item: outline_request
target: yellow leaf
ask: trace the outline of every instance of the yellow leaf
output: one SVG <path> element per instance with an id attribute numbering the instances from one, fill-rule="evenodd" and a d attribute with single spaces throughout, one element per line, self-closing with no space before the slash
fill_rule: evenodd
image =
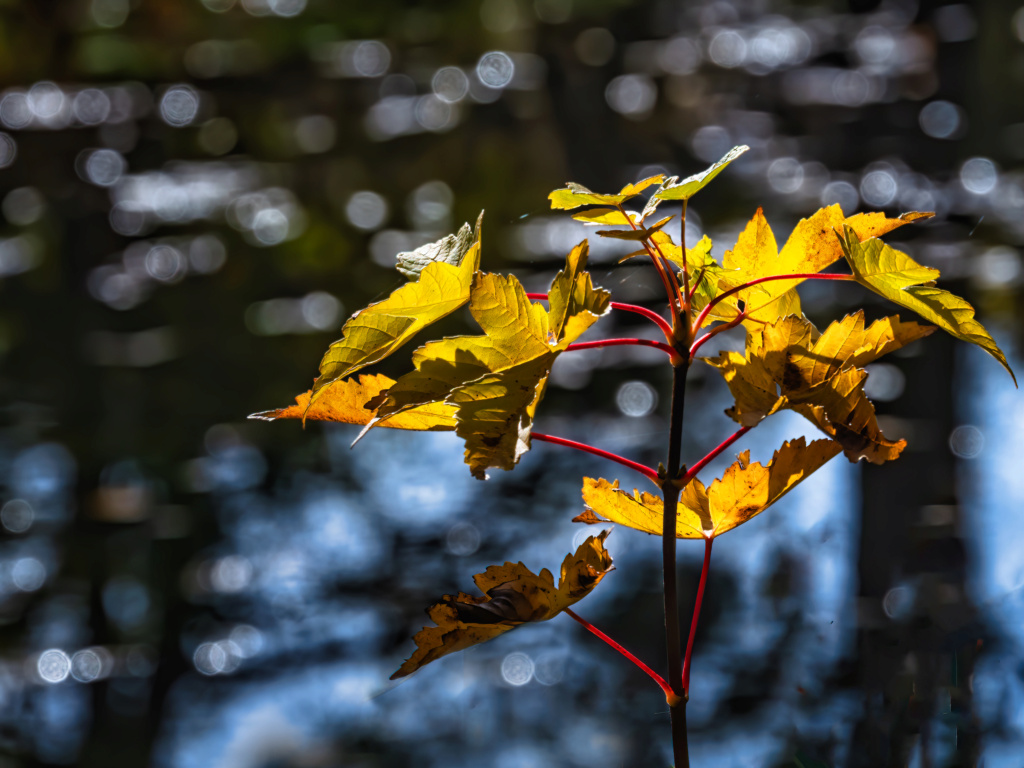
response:
<path id="1" fill-rule="evenodd" d="M 369 423 L 374 416 L 374 410 L 365 405 L 394 385 L 395 381 L 383 375 L 364 375 L 357 379 L 346 379 L 335 382 L 328 386 L 320 398 L 310 405 L 312 390 L 296 396 L 296 404 L 284 408 L 252 414 L 248 418 L 272 421 L 278 419 L 297 419 L 325 421 L 364 425 Z M 429 403 L 422 406 L 405 411 L 380 422 L 379 426 L 396 429 L 440 431 L 456 429 L 455 407 L 444 403 Z"/>
<path id="2" fill-rule="evenodd" d="M 479 266 L 480 244 L 478 239 L 465 254 L 458 266 L 442 262 L 431 262 L 424 267 L 417 281 L 407 283 L 396 290 L 386 299 L 359 311 L 348 320 L 342 330 L 343 338 L 330 345 L 320 364 L 320 375 L 314 383 L 312 401 L 317 400 L 328 385 L 390 355 L 425 327 L 460 308 L 469 300 L 473 278 Z"/>
<path id="3" fill-rule="evenodd" d="M 721 291 L 764 277 L 789 274 L 816 274 L 840 259 L 844 253 L 836 233 L 845 223 L 859 233 L 868 233 L 872 236 L 884 234 L 908 223 L 930 217 L 928 213 L 911 212 L 894 219 L 887 218 L 881 213 L 858 214 L 846 220 L 838 204 L 821 209 L 808 218 L 799 221 L 780 252 L 777 247 L 775 238 L 760 208 L 742 232 L 734 249 L 723 254 L 723 266 L 733 274 L 723 274 L 719 286 Z M 744 323 L 749 330 L 759 323 L 770 322 L 790 314 L 800 314 L 800 300 L 794 288 L 804 279 L 770 281 L 740 292 L 725 301 L 734 305 L 740 300 L 744 301 L 750 321 Z"/>
<path id="4" fill-rule="evenodd" d="M 714 538 L 737 527 L 768 508 L 803 480 L 840 452 L 840 446 L 831 440 L 818 440 L 807 445 L 804 437 L 784 443 L 767 466 L 749 462 L 749 452 L 745 452 L 707 489 L 696 478 L 686 486 L 677 505 L 676 538 L 693 539 Z M 575 520 L 587 523 L 616 523 L 653 535 L 661 536 L 663 529 L 663 500 L 659 496 L 634 490 L 632 495 L 618 489 L 618 483 L 584 478 L 583 498 L 588 509 Z"/>
<path id="5" fill-rule="evenodd" d="M 446 596 L 428 609 L 428 615 L 437 626 L 423 628 L 414 638 L 417 648 L 411 657 L 392 675 L 391 680 L 406 676 L 439 658 L 494 638 L 526 623 L 549 620 L 588 595 L 613 567 L 611 558 L 603 544 L 609 532 L 605 531 L 598 536 L 590 537 L 562 562 L 557 588 L 551 573 L 546 569 L 535 575 L 522 563 L 507 562 L 501 566 L 491 566 L 473 579 L 484 595 L 477 597 L 462 593 Z"/>
<path id="6" fill-rule="evenodd" d="M 753 426 L 767 416 L 784 408 L 796 410 L 842 444 L 851 462 L 863 457 L 877 464 L 896 457 L 905 443 L 888 441 L 879 430 L 873 408 L 862 391 L 867 374 L 859 367 L 932 332 L 933 328 L 899 320 L 898 316 L 880 319 L 865 329 L 863 311 L 831 324 L 821 335 L 805 317 L 789 316 L 749 333 L 746 353 L 726 352 L 705 361 L 723 374 L 736 403 L 726 413 L 743 426 Z"/>
<path id="7" fill-rule="evenodd" d="M 996 359 L 1010 374 L 1016 386 L 1016 378 L 1003 353 L 987 331 L 975 318 L 974 308 L 965 300 L 947 291 L 934 287 L 933 283 L 939 276 L 939 271 L 919 264 L 905 254 L 873 238 L 862 241 L 857 231 L 847 227 L 844 242 L 845 256 L 857 281 L 886 298 L 917 313 L 958 339 L 978 345 Z"/>
<path id="8" fill-rule="evenodd" d="M 412 356 L 416 370 L 400 378 L 393 387 L 370 402 L 380 420 L 429 403 L 444 402 L 456 408 L 457 432 L 466 441 L 466 461 L 475 477 L 484 478 L 487 467 L 513 468 L 529 445 L 529 435 L 536 407 L 543 395 L 552 364 L 560 353 L 610 308 L 610 294 L 594 286 L 586 267 L 588 248 L 584 240 L 567 257 L 565 268 L 556 276 L 549 291 L 550 311 L 530 302 L 516 277 L 480 273 L 474 280 L 469 311 L 485 331 L 483 336 L 449 338 L 425 345 Z M 370 421 L 364 433 L 378 422 Z"/>
<path id="9" fill-rule="evenodd" d="M 616 195 L 597 194 L 583 186 L 569 181 L 565 189 L 555 190 L 548 195 L 552 209 L 571 210 L 586 205 L 594 205 L 617 206 L 638 195 L 645 189 L 655 184 L 660 184 L 665 176 L 657 175 L 635 183 L 627 185 Z"/>
<path id="10" fill-rule="evenodd" d="M 677 183 L 659 190 L 655 195 L 657 199 L 669 201 L 678 200 L 687 200 L 707 185 L 730 163 L 749 149 L 747 145 L 740 145 L 732 148 L 729 152 L 718 161 L 706 169 Z"/>
<path id="11" fill-rule="evenodd" d="M 675 217 L 669 216 L 662 219 L 648 227 L 642 226 L 634 230 L 600 230 L 596 233 L 602 237 L 632 241 L 641 241 L 648 240 L 657 232 Z"/>
<path id="12" fill-rule="evenodd" d="M 619 225 L 628 226 L 637 221 L 637 213 L 628 210 L 624 213 L 617 208 L 598 208 L 596 209 L 590 209 L 573 214 L 572 218 L 591 225 Z"/>

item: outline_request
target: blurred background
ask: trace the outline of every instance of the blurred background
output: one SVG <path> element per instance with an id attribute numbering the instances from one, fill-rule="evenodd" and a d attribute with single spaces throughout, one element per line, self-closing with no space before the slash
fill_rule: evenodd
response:
<path id="1" fill-rule="evenodd" d="M 1024 7 L 1016 0 L 958 3 L 906 0 L 499 0 L 405 3 L 394 0 L 2 0 L 0 33 L 0 765 L 158 766 L 162 768 L 305 766 L 668 766 L 668 717 L 660 690 L 564 616 L 435 663 L 394 689 L 386 679 L 409 653 L 426 607 L 443 593 L 470 589 L 472 574 L 506 559 L 551 569 L 592 530 L 574 524 L 582 474 L 636 481 L 601 460 L 539 443 L 515 471 L 473 481 L 454 435 L 376 431 L 350 452 L 357 427 L 246 422 L 247 413 L 285 405 L 308 386 L 346 316 L 401 285 L 393 255 L 449 233 L 485 209 L 483 264 L 541 292 L 585 229 L 547 209 L 546 194 L 570 179 L 604 192 L 653 173 L 693 174 L 740 142 L 752 148 L 690 206 L 688 242 L 708 233 L 719 258 L 760 204 L 781 243 L 795 222 L 827 203 L 855 210 L 936 210 L 936 219 L 897 231 L 889 240 L 943 274 L 944 287 L 969 297 L 1020 375 L 1024 233 Z M 994 360 L 939 333 L 872 367 L 868 385 L 887 434 L 910 442 L 900 461 L 879 468 L 835 460 L 769 512 L 716 544 L 692 679 L 691 752 L 696 766 L 1024 766 L 1024 471 L 1024 400 Z M 657 351 L 614 348 L 562 356 L 536 427 L 656 464 L 664 454 L 667 372 Z M 618 568 L 578 610 L 659 669 L 664 665 L 658 541 L 624 529 L 608 540 Z M 685 459 L 692 462 L 733 430 L 724 382 L 700 365 L 692 374 Z M 644 265 L 616 265 L 623 248 L 594 239 L 592 272 L 619 300 L 656 305 L 660 288 Z M 802 289 L 807 314 L 821 325 L 860 305 L 873 317 L 896 312 L 860 287 L 811 282 Z M 811 432 L 804 420 L 775 415 L 737 445 L 764 461 L 783 440 Z M 703 547 L 681 542 L 682 595 L 693 596 Z M 606 317 L 588 337 L 651 334 L 635 317 Z M 465 311 L 434 327 L 444 334 L 475 332 Z M 394 376 L 408 370 L 412 344 L 376 369 Z M 704 349 L 739 348 L 743 339 L 721 337 Z"/>

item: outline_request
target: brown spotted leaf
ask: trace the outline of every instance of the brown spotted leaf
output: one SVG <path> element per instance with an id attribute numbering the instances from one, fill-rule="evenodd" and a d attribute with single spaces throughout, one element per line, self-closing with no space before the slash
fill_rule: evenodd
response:
<path id="1" fill-rule="evenodd" d="M 462 593 L 446 596 L 428 609 L 428 614 L 436 626 L 425 627 L 413 637 L 418 649 L 392 676 L 391 680 L 406 676 L 439 658 L 489 640 L 527 623 L 549 620 L 588 595 L 613 567 L 611 557 L 603 545 L 609 531 L 597 535 L 590 537 L 562 562 L 558 586 L 547 568 L 536 575 L 522 563 L 507 562 L 500 566 L 491 566 L 474 577 L 475 584 L 484 594 L 478 597 Z"/>

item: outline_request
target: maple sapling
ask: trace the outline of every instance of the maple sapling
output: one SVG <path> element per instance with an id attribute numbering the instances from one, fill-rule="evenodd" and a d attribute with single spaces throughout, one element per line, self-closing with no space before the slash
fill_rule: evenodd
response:
<path id="1" fill-rule="evenodd" d="M 521 563 L 495 564 L 473 578 L 482 595 L 447 595 L 427 610 L 433 624 L 415 634 L 416 650 L 392 677 L 403 677 L 433 661 L 521 626 L 565 613 L 632 662 L 661 688 L 669 705 L 675 768 L 689 765 L 685 718 L 694 645 L 715 539 L 760 514 L 836 455 L 880 464 L 897 458 L 907 443 L 884 436 L 864 390 L 867 364 L 939 329 L 983 348 L 1012 374 L 1004 356 L 966 301 L 933 285 L 939 274 L 879 240 L 883 234 L 932 214 L 912 212 L 892 219 L 879 212 L 845 216 L 837 204 L 801 220 L 780 250 L 760 208 L 719 262 L 706 235 L 691 249 L 684 240 L 687 202 L 748 148 L 741 145 L 704 171 L 684 179 L 659 175 L 628 185 L 616 194 L 598 194 L 574 183 L 549 194 L 552 209 L 569 210 L 583 224 L 619 227 L 596 232 L 598 236 L 635 242 L 639 249 L 624 258 L 649 258 L 665 291 L 666 316 L 654 309 L 612 301 L 609 292 L 594 285 L 587 268 L 588 242 L 584 239 L 569 254 L 546 294 L 528 293 L 514 276 L 481 272 L 481 223 L 397 257 L 397 269 L 410 279 L 387 298 L 353 314 L 324 356 L 312 389 L 296 397 L 296 405 L 257 414 L 253 418 L 319 420 L 364 425 L 357 441 L 374 428 L 454 431 L 465 443 L 464 458 L 475 478 L 484 479 L 489 468 L 513 469 L 534 440 L 571 448 L 604 458 L 645 476 L 661 494 L 621 489 L 618 480 L 583 478 L 583 512 L 572 519 L 585 524 L 614 524 L 661 537 L 668 668 L 664 678 L 613 639 L 572 610 L 613 568 L 604 543 L 609 531 L 591 536 L 563 561 L 557 583 L 547 568 L 536 574 Z M 552 366 L 562 353 L 621 344 L 661 349 L 673 370 L 666 462 L 655 469 L 594 446 L 532 430 Z M 698 360 L 720 372 L 735 402 L 726 412 L 739 428 L 688 469 L 682 462 L 686 377 Z M 860 310 L 819 330 L 802 314 L 797 286 L 805 280 L 855 281 L 935 325 L 925 325 L 891 316 L 867 324 Z M 744 450 L 719 478 L 706 485 L 696 476 L 764 419 L 785 408 L 801 414 L 824 434 L 821 440 L 786 440 L 763 465 Z M 484 334 L 431 340 L 412 353 L 413 370 L 394 380 L 380 374 L 352 375 L 390 356 L 424 328 L 466 305 Z M 676 565 L 676 539 L 703 540 L 704 556 L 685 646 L 680 617 Z M 665 341 L 625 338 L 578 341 L 581 335 L 611 311 L 637 314 L 656 324 Z M 696 353 L 718 334 L 742 325 L 747 333 L 744 351 L 697 358 Z M 681 202 L 679 244 L 666 232 L 675 215 L 648 223 L 663 202 Z M 624 206 L 652 187 L 653 192 L 639 213 Z M 843 259 L 850 273 L 822 271 Z"/>

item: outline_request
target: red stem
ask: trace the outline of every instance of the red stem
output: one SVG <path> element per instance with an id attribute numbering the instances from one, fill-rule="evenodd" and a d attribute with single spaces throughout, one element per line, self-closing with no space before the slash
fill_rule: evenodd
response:
<path id="1" fill-rule="evenodd" d="M 744 426 L 739 429 L 710 452 L 690 468 L 679 482 L 682 488 L 693 479 L 705 466 L 754 427 Z"/>
<path id="2" fill-rule="evenodd" d="M 689 681 L 692 653 L 700 613 L 707 580 L 712 549 L 713 538 L 705 538 L 705 549 L 702 569 L 693 614 L 688 641 L 683 663 L 682 680 L 682 687 L 688 698 L 689 690 Z"/>
<path id="3" fill-rule="evenodd" d="M 746 311 L 739 314 L 736 318 L 724 324 L 713 329 L 695 341 L 691 346 L 689 352 L 691 359 L 695 356 L 696 352 L 709 340 L 720 333 L 730 330 L 738 325 L 746 319 Z"/>
<path id="4" fill-rule="evenodd" d="M 666 339 L 670 339 L 672 331 L 671 327 L 667 321 L 661 316 L 652 310 L 636 305 L 618 302 L 610 302 L 610 309 L 629 312 L 643 316 L 657 324 L 666 336 Z M 528 293 L 527 298 L 531 300 L 548 300 L 548 294 L 544 293 Z"/>
<path id="5" fill-rule="evenodd" d="M 644 247 L 651 259 L 663 283 L 672 315 L 674 319 L 682 312 L 683 300 L 680 296 L 678 286 L 671 275 L 671 269 L 667 270 L 652 249 L 648 238 L 643 241 Z M 633 231 L 639 231 L 638 227 L 626 212 L 620 203 L 618 208 L 630 225 Z M 679 314 L 676 310 L 678 301 Z"/>
<path id="6" fill-rule="evenodd" d="M 634 338 L 616 338 L 574 343 L 567 346 L 564 351 L 571 351 L 604 347 L 629 345 L 636 346 L 647 346 L 659 349 L 667 353 L 672 357 L 679 357 L 675 349 L 667 344 L 653 340 Z"/>
<path id="7" fill-rule="evenodd" d="M 762 277 L 748 282 L 728 290 L 711 300 L 698 317 L 694 327 L 699 330 L 708 315 L 715 305 L 728 297 L 748 288 L 761 283 L 778 280 L 799 280 L 808 279 L 831 280 L 844 280 L 848 281 L 856 279 L 853 275 L 848 274 L 795 273 Z"/>
<path id="8" fill-rule="evenodd" d="M 536 432 L 532 432 L 530 438 L 572 448 L 611 460 L 630 468 L 646 476 L 655 484 L 659 483 L 658 473 L 653 469 L 610 452 L 582 443 L 551 435 Z"/>
<path id="9" fill-rule="evenodd" d="M 565 613 L 615 650 L 631 661 L 657 683 L 665 694 L 668 700 L 676 696 L 666 681 L 652 669 L 620 644 L 596 627 L 578 615 L 567 607 Z"/>

